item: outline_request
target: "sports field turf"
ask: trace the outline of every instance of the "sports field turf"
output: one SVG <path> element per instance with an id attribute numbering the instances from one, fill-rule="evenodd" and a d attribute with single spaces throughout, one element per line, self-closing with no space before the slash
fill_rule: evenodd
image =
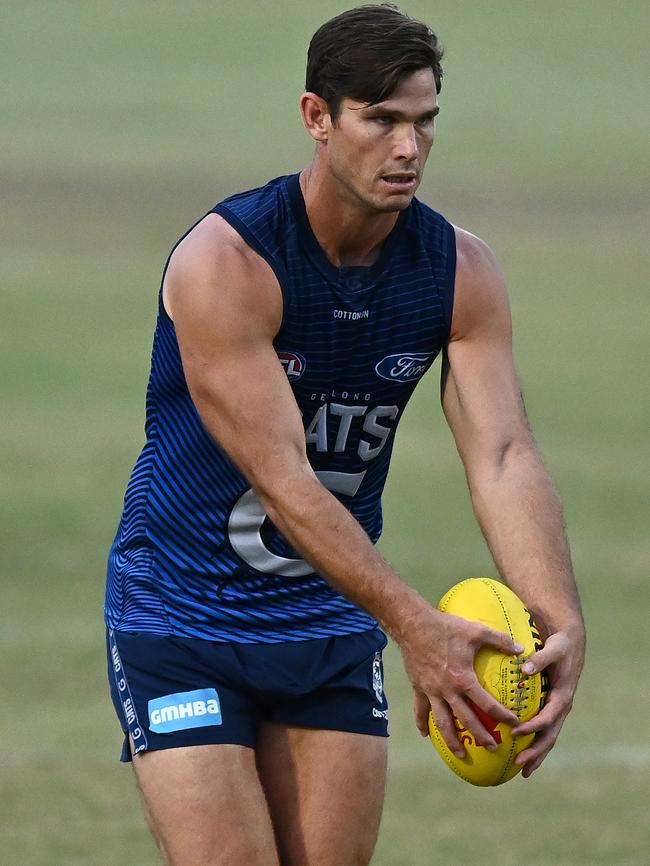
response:
<path id="1" fill-rule="evenodd" d="M 296 113 L 307 40 L 323 19 L 346 7 L 343 3 L 189 2 L 7 2 L 3 4 L 0 113 L 0 167 L 5 219 L 0 239 L 2 406 L 2 743 L 0 863 L 7 866 L 150 866 L 158 861 L 143 823 L 129 770 L 117 763 L 120 735 L 104 685 L 101 608 L 105 556 L 117 523 L 125 482 L 142 440 L 143 401 L 159 273 L 167 250 L 185 227 L 222 196 L 304 165 L 311 150 Z M 590 635 L 587 666 L 574 711 L 552 756 L 534 777 L 491 790 L 474 789 L 452 776 L 412 726 L 409 691 L 394 648 L 388 653 L 392 770 L 375 866 L 645 865 L 650 850 L 649 799 L 648 579 L 649 575 L 647 325 L 647 164 L 648 115 L 643 106 L 647 29 L 643 2 L 416 2 L 405 8 L 430 20 L 448 48 L 439 135 L 420 196 L 494 246 L 511 285 L 519 368 L 532 422 L 564 499 Z M 386 496 L 385 555 L 432 600 L 463 576 L 495 573 L 470 512 L 460 465 L 437 406 L 437 371 L 425 378 L 403 424 Z"/>

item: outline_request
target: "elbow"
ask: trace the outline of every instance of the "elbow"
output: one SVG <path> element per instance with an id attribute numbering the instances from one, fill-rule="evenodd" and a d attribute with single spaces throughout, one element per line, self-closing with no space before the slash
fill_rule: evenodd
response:
<path id="1" fill-rule="evenodd" d="M 493 482 L 502 480 L 514 469 L 518 471 L 528 466 L 538 468 L 543 465 L 540 452 L 531 434 L 523 436 L 510 436 L 500 439 L 478 454 L 466 461 L 466 467 L 469 476 L 486 478 Z"/>
<path id="2" fill-rule="evenodd" d="M 320 485 L 308 461 L 288 464 L 284 460 L 280 461 L 266 460 L 263 466 L 251 467 L 246 474 L 252 487 L 259 498 L 265 512 L 275 525 L 284 523 L 294 511 L 303 509 L 305 503 L 313 494 L 313 484 Z"/>
<path id="3" fill-rule="evenodd" d="M 517 448 L 517 441 L 512 437 L 497 443 L 492 456 L 492 461 L 494 472 L 498 475 L 503 473 L 509 461 L 515 455 Z"/>

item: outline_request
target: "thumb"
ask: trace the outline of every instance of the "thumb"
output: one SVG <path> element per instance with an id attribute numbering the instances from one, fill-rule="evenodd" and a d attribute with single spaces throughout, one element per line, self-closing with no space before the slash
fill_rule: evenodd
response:
<path id="1" fill-rule="evenodd" d="M 552 634 L 547 640 L 544 647 L 531 655 L 522 666 L 522 670 L 527 676 L 543 670 L 550 665 L 560 660 L 566 651 L 565 641 L 562 634 Z"/>

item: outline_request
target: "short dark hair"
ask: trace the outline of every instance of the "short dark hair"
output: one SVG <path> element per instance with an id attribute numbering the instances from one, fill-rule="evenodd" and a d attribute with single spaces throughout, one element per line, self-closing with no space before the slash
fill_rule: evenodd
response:
<path id="1" fill-rule="evenodd" d="M 336 120 L 342 99 L 346 97 L 371 104 L 381 102 L 395 90 L 402 78 L 418 70 L 429 68 L 433 71 L 437 92 L 440 92 L 443 74 L 441 64 L 443 52 L 437 37 L 426 24 L 410 17 L 392 3 L 365 5 L 343 12 L 325 23 L 315 33 L 310 43 L 307 57 L 306 90 L 317 94 L 327 102 L 332 118 Z"/>

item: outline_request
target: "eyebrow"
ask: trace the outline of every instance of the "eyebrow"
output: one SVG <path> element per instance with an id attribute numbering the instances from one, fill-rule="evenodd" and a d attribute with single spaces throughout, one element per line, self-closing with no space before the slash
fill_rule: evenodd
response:
<path id="1" fill-rule="evenodd" d="M 364 107 L 362 110 L 365 116 L 371 118 L 381 116 L 390 116 L 400 120 L 408 120 L 410 116 L 401 111 L 377 104 L 372 106 Z M 440 106 L 435 106 L 434 108 L 417 116 L 417 119 L 434 118 L 439 114 Z"/>

